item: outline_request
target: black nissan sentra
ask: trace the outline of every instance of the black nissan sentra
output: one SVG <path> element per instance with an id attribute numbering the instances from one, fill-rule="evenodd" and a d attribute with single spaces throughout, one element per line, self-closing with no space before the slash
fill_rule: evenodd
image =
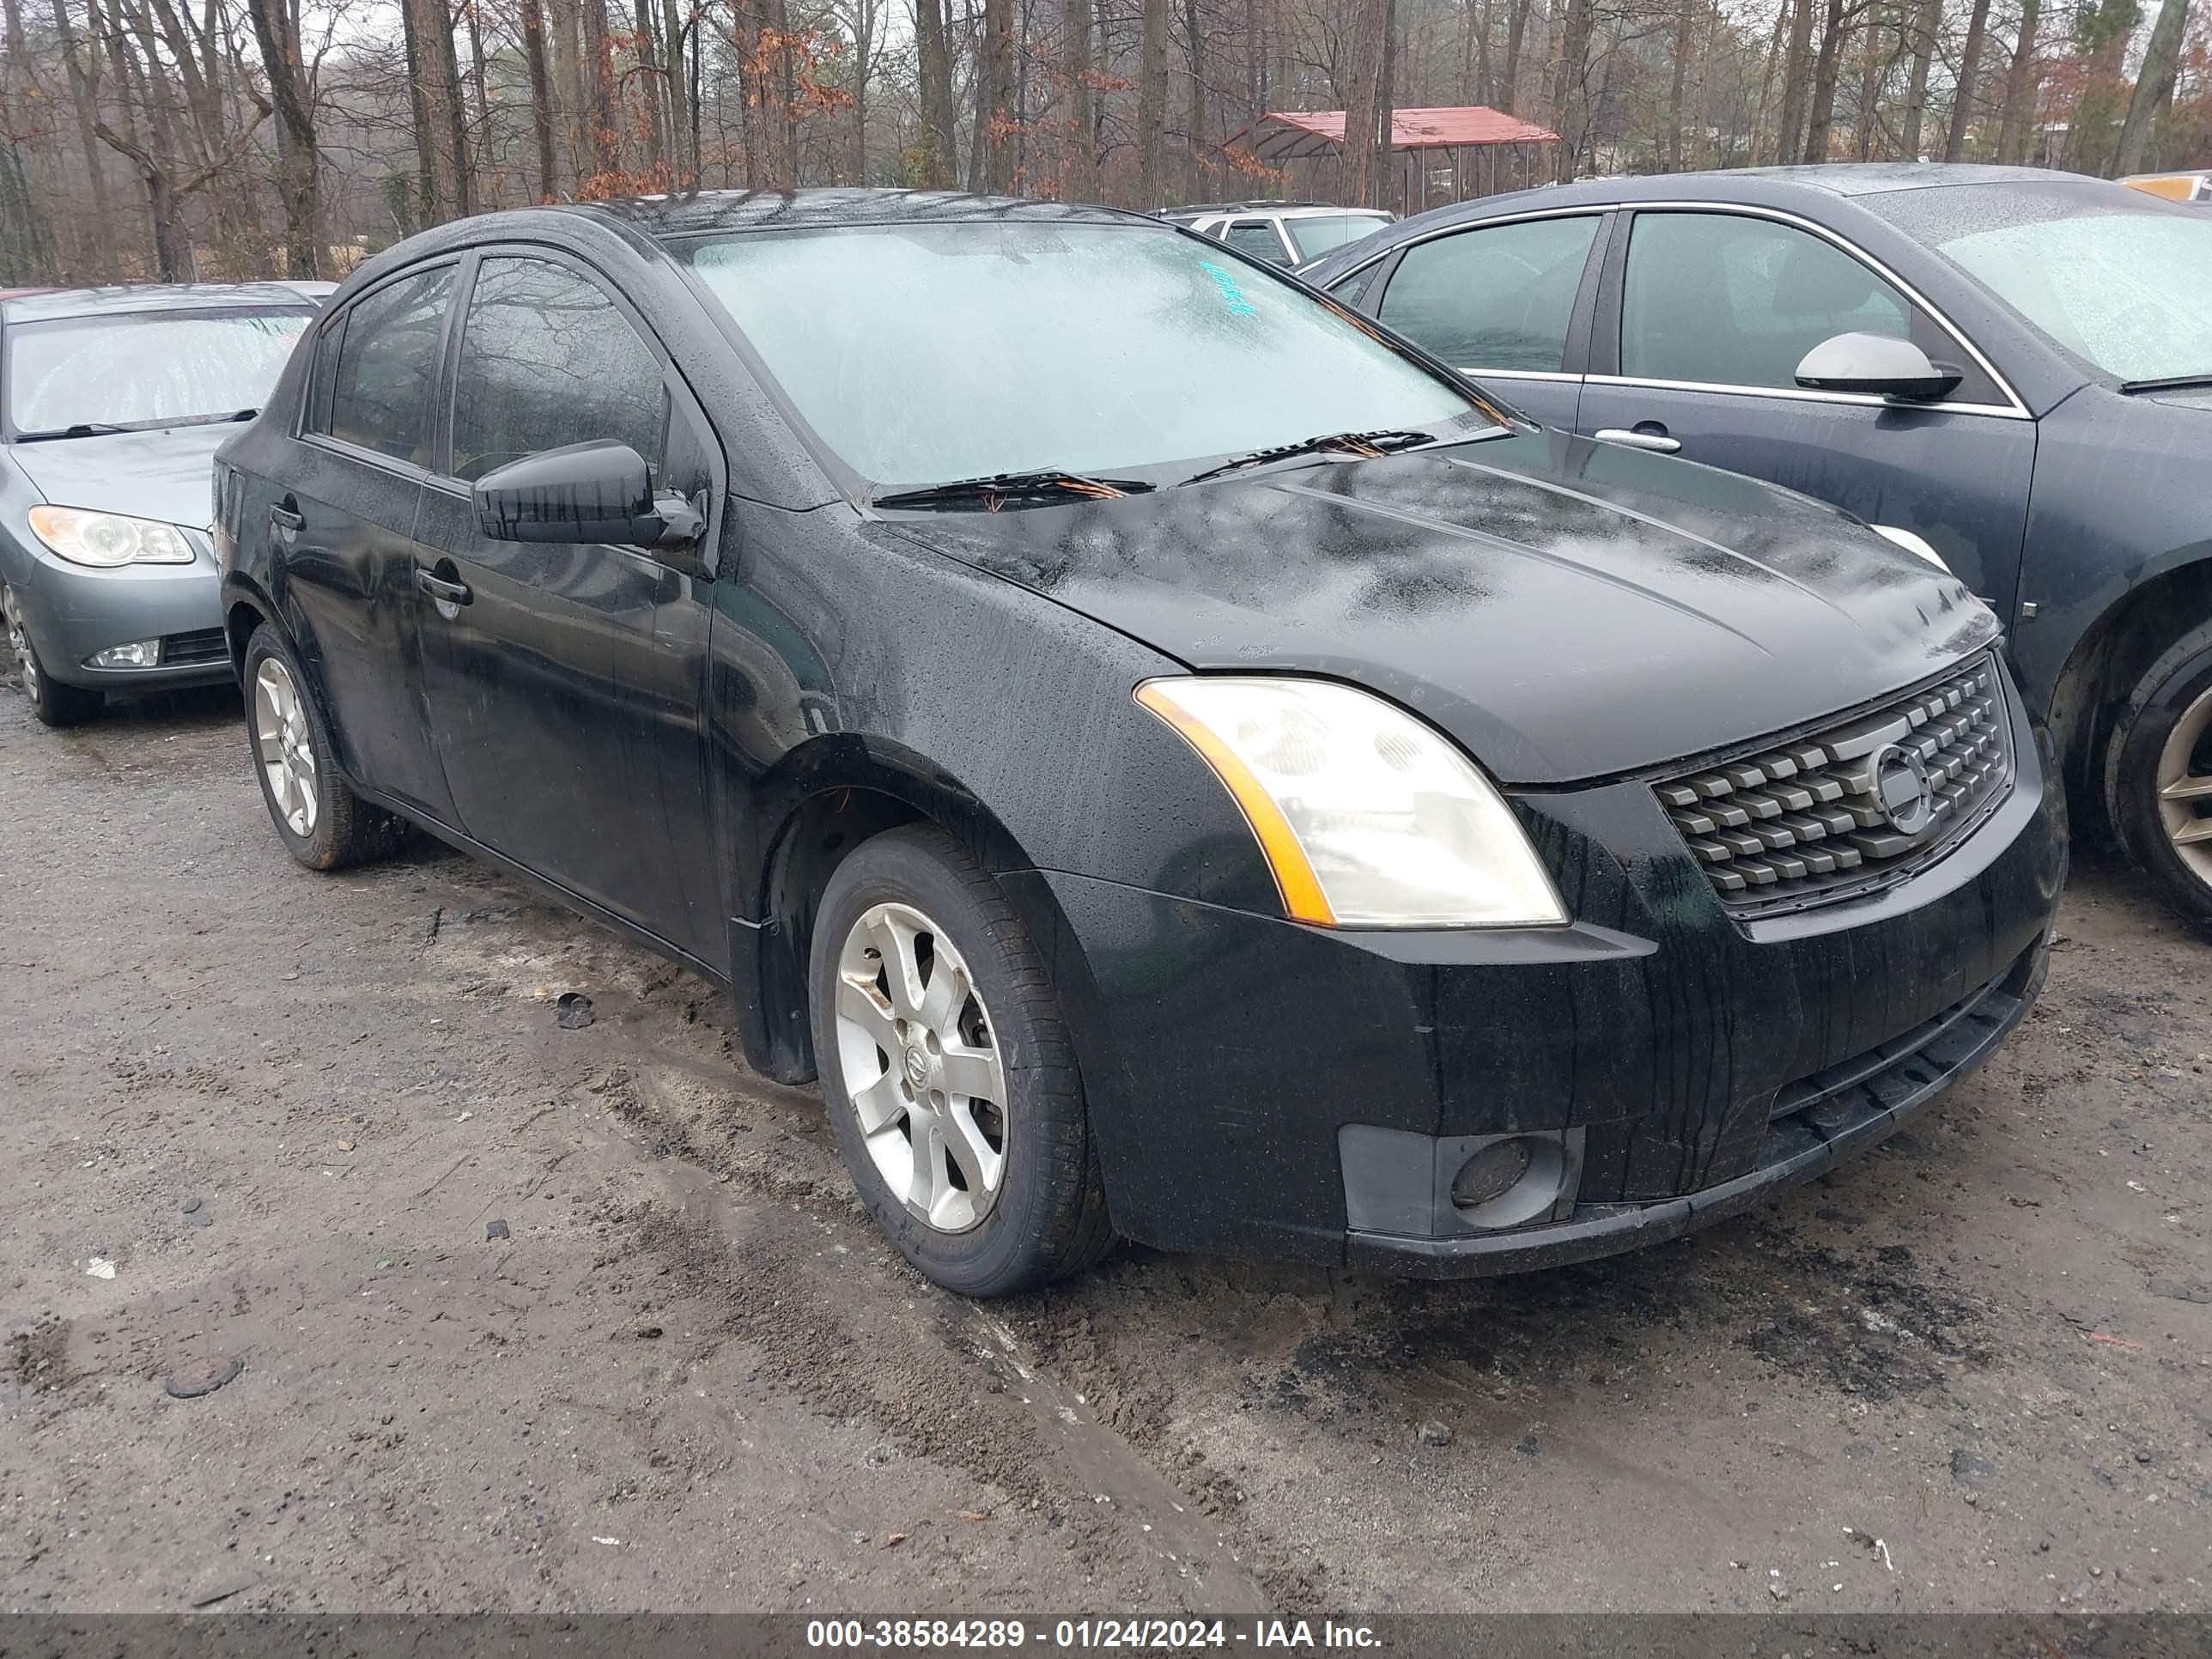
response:
<path id="1" fill-rule="evenodd" d="M 295 859 L 325 870 L 365 855 L 395 814 L 530 880 L 728 988 L 750 1063 L 779 1081 L 819 1079 L 865 1204 L 921 1272 L 964 1292 L 999 1294 L 1082 1268 L 1115 1238 L 1451 1276 L 1559 1264 L 1667 1237 L 1740 1208 L 1874 1143 L 1988 1055 L 2036 994 L 2064 860 L 2062 826 L 1990 614 L 1958 580 L 1825 506 L 1736 476 L 1534 427 L 1375 326 L 1214 242 L 1111 210 L 939 196 L 830 191 L 497 213 L 423 234 L 364 266 L 319 318 L 262 416 L 222 451 L 216 489 L 230 637 L 270 817 Z"/>

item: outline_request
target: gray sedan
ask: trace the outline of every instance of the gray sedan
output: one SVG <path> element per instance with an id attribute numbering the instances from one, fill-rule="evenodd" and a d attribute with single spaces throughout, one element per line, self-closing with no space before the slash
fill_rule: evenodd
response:
<path id="1" fill-rule="evenodd" d="M 2212 216 L 2112 183 L 2033 169 L 1875 164 L 1598 180 L 1492 198 L 1414 216 L 1298 272 L 1513 399 L 1545 423 L 1601 443 L 1666 453 L 1789 486 L 1850 511 L 1918 556 L 1948 567 L 2000 614 L 2021 688 L 2051 728 L 2075 797 L 2185 915 L 2212 923 Z"/>
<path id="2" fill-rule="evenodd" d="M 316 306 L 307 295 L 272 283 L 95 289 L 19 295 L 0 301 L 0 605 L 17 674 L 39 719 L 57 726 L 94 718 L 110 691 L 230 680 L 209 526 L 212 453 L 239 422 L 258 412 Z"/>

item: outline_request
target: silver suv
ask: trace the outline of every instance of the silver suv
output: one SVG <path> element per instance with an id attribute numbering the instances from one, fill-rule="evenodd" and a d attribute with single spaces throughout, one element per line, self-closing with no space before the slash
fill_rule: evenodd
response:
<path id="1" fill-rule="evenodd" d="M 1319 204 L 1260 201 L 1198 204 L 1163 210 L 1158 216 L 1222 241 L 1253 257 L 1288 269 L 1301 265 L 1393 223 L 1396 216 L 1383 210 L 1349 209 Z"/>

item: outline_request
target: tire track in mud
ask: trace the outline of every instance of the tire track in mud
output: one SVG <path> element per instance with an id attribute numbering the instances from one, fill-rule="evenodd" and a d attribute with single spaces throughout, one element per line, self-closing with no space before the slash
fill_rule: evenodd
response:
<path id="1" fill-rule="evenodd" d="M 1312 1585 L 1206 1512 L 1218 1509 L 1176 1485 L 1100 1416 L 1086 1391 L 1055 1376 L 1023 1333 L 1024 1297 L 988 1306 L 964 1302 L 924 1282 L 902 1262 L 834 1177 L 792 1170 L 775 1158 L 700 1145 L 683 1115 L 651 1098 L 659 1091 L 624 1065 L 595 1080 L 592 1091 L 635 1136 L 634 1151 L 656 1161 L 669 1197 L 624 1218 L 635 1240 L 719 1314 L 725 1336 L 757 1352 L 769 1380 L 819 1416 L 866 1419 L 906 1453 L 955 1468 L 1006 1494 L 1010 1504 L 1049 1530 L 1066 1529 L 1073 1553 L 1089 1568 L 1138 1562 L 1159 1589 L 1194 1612 L 1254 1613 L 1310 1598 Z M 696 1079 L 702 1068 L 675 1056 L 656 1056 L 643 1066 L 675 1059 L 674 1071 Z M 763 1093 L 801 1107 L 809 1097 L 764 1085 Z"/>

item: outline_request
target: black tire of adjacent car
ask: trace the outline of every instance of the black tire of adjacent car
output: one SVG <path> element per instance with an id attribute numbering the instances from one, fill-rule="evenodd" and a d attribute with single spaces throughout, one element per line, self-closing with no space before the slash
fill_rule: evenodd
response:
<path id="1" fill-rule="evenodd" d="M 307 868 L 330 872 L 356 864 L 386 849 L 392 826 L 388 815 L 359 799 L 335 769 L 328 730 L 306 678 L 287 642 L 275 629 L 264 623 L 250 636 L 242 669 L 247 736 L 254 775 L 277 835 L 295 860 Z M 253 689 L 261 664 L 272 658 L 282 663 L 298 695 L 307 723 L 319 792 L 319 806 L 311 832 L 303 837 L 291 830 L 272 794 L 258 750 Z"/>
<path id="2" fill-rule="evenodd" d="M 842 1154 L 868 1212 L 918 1271 L 950 1290 L 981 1298 L 1014 1293 L 1080 1272 L 1103 1258 L 1115 1242 L 1091 1136 L 1081 1076 L 1050 979 L 1024 926 L 994 881 L 951 837 L 933 826 L 910 824 L 863 842 L 832 873 L 814 921 L 809 972 L 813 1036 L 823 1093 Z M 859 1117 L 838 1077 L 834 1008 L 838 954 L 853 926 L 872 907 L 884 902 L 907 904 L 936 921 L 969 965 L 1000 1047 L 1008 1091 L 1005 1182 L 989 1214 L 969 1232 L 945 1233 L 917 1219 L 884 1182 L 862 1139 Z"/>
<path id="3" fill-rule="evenodd" d="M 2212 886 L 2189 867 L 2174 848 L 2160 815 L 2158 774 L 2160 757 L 2174 726 L 2212 685 L 2212 624 L 2186 633 L 2152 664 L 2118 714 L 2106 753 L 2105 797 L 2109 819 L 2127 856 L 2150 878 L 2161 897 L 2182 915 L 2200 923 L 2212 923 Z"/>
<path id="4" fill-rule="evenodd" d="M 105 706 L 104 694 L 98 690 L 78 687 L 57 681 L 47 669 L 25 629 L 24 649 L 28 653 L 33 673 L 26 677 L 25 690 L 36 719 L 50 727 L 61 728 L 83 724 L 98 718 Z M 12 616 L 14 601 L 12 594 L 0 594 L 0 610 Z"/>

